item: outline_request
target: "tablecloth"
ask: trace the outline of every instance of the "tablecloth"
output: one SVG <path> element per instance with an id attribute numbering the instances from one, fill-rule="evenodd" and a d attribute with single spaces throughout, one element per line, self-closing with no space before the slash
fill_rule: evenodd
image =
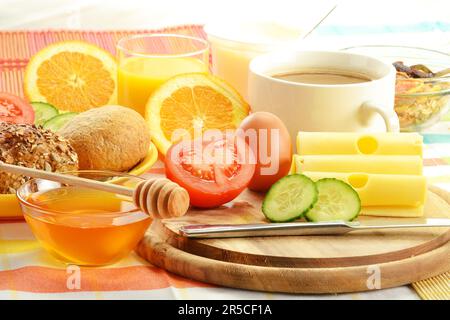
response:
<path id="1" fill-rule="evenodd" d="M 193 281 L 168 273 L 151 265 L 133 253 L 127 258 L 112 266 L 99 268 L 68 268 L 51 257 L 40 247 L 26 224 L 22 221 L 0 223 L 0 299 L 241 299 L 374 299 L 395 298 L 420 299 L 410 286 L 360 293 L 332 295 L 295 295 L 257 292 L 219 287 Z M 424 174 L 429 177 L 429 182 L 450 191 L 450 138 L 449 129 L 450 117 L 448 114 L 441 123 L 441 133 L 424 135 L 425 148 L 424 161 Z M 80 282 L 78 286 L 71 282 L 71 276 L 80 271 Z"/>
<path id="2" fill-rule="evenodd" d="M 74 286 L 71 278 L 78 269 L 69 268 L 52 257 L 38 244 L 25 222 L 0 222 L 0 299 L 382 299 L 388 297 L 392 299 L 398 298 L 419 299 L 413 289 L 409 286 L 362 293 L 331 295 L 297 295 L 257 292 L 219 287 L 185 279 L 153 266 L 133 253 L 127 258 L 112 266 L 97 268 L 80 268 L 80 287 Z M 450 191 L 450 134 L 429 134 L 424 136 L 424 174 L 429 178 L 429 182 Z"/>

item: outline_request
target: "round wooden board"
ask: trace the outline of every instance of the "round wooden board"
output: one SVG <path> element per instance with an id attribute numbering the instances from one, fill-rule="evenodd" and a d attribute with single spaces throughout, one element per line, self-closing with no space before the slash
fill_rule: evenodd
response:
<path id="1" fill-rule="evenodd" d="M 329 293 L 363 291 L 370 290 L 371 276 L 380 276 L 381 288 L 398 286 L 422 280 L 450 270 L 450 229 L 446 228 L 387 230 L 372 232 L 361 232 L 338 236 L 316 236 L 270 237 L 224 239 L 188 239 L 178 235 L 177 231 L 180 226 L 193 223 L 240 223 L 265 222 L 259 209 L 261 196 L 247 191 L 231 207 L 212 210 L 192 210 L 184 217 L 159 221 L 155 221 L 138 248 L 138 253 L 153 264 L 175 273 L 192 279 L 224 286 L 256 290 L 295 293 Z M 439 189 L 432 188 L 428 193 L 425 209 L 425 217 L 450 217 L 450 194 Z M 392 218 L 368 217 L 361 216 L 358 220 L 397 220 Z"/>

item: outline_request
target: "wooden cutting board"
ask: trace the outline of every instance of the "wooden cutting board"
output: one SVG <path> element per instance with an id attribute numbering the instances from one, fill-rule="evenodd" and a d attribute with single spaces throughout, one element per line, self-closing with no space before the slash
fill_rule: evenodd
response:
<path id="1" fill-rule="evenodd" d="M 137 249 L 139 254 L 153 264 L 174 273 L 196 280 L 224 286 L 265 291 L 295 293 L 330 293 L 364 291 L 398 286 L 422 280 L 450 270 L 450 228 L 381 230 L 369 232 L 361 231 L 339 236 L 298 236 L 219 239 L 190 239 L 179 236 L 178 231 L 182 225 L 198 223 L 266 223 L 260 209 L 262 195 L 246 191 L 228 207 L 211 210 L 201 210 L 191 209 L 185 217 L 154 222 Z M 425 207 L 425 217 L 450 217 L 450 193 L 430 186 Z M 361 217 L 358 221 L 378 220 L 399 221 L 407 218 Z"/>

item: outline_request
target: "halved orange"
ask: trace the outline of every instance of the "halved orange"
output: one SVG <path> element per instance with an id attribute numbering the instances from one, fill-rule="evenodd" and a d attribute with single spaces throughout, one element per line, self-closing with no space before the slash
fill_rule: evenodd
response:
<path id="1" fill-rule="evenodd" d="M 35 54 L 27 65 L 24 82 L 24 91 L 29 100 L 47 102 L 55 106 L 60 110 L 78 112 L 84 111 L 91 108 L 115 103 L 117 95 L 116 88 L 116 73 L 117 67 L 115 59 L 111 54 L 96 46 L 82 41 L 64 41 L 50 45 Z"/>
<path id="2" fill-rule="evenodd" d="M 240 123 L 249 113 L 250 107 L 234 89 L 222 80 L 209 74 L 201 73 L 191 73 L 175 76 L 164 83 L 152 94 L 146 106 L 146 119 L 149 125 L 153 141 L 161 153 L 165 155 L 167 150 L 176 139 L 177 130 L 184 129 L 190 137 L 194 137 L 194 127 L 204 132 L 209 129 L 218 129 L 222 131 L 229 129 L 236 129 Z"/>

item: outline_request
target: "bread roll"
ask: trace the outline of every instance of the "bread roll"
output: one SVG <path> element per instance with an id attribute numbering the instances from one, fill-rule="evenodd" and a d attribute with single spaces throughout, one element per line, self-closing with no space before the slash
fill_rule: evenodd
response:
<path id="1" fill-rule="evenodd" d="M 74 149 L 70 146 L 69 142 L 53 132 L 34 125 L 26 124 L 13 124 L 4 122 L 0 122 L 0 161 L 9 164 L 55 172 L 73 171 L 78 169 L 78 162 L 77 155 Z M 0 194 L 15 193 L 17 189 L 30 178 L 5 172 L 0 172 Z"/>
<path id="2" fill-rule="evenodd" d="M 150 135 L 148 126 L 142 116 L 137 112 L 129 108 L 114 105 L 110 105 L 88 110 L 72 118 L 58 133 L 67 139 L 78 154 L 79 164 L 79 168 L 85 170 L 97 170 L 128 171 L 140 162 L 146 155 L 149 149 L 150 143 Z"/>

